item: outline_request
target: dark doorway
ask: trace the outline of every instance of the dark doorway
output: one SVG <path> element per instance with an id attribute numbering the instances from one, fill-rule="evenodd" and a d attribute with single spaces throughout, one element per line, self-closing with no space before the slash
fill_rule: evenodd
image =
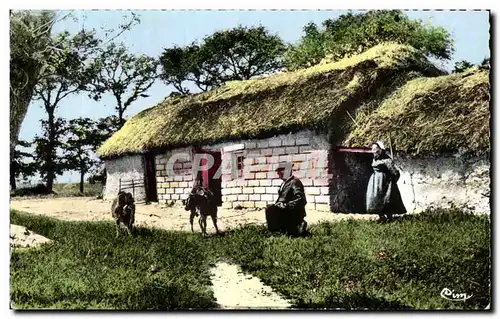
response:
<path id="1" fill-rule="evenodd" d="M 331 211 L 338 213 L 366 213 L 366 192 L 370 176 L 373 173 L 371 165 L 373 156 L 368 150 L 347 150 L 333 150 L 331 159 L 333 164 L 332 167 L 332 181 L 330 187 L 330 194 Z"/>
<path id="2" fill-rule="evenodd" d="M 200 181 L 202 186 L 210 189 L 215 196 L 216 197 L 217 205 L 220 206 L 222 205 L 221 176 L 217 176 L 217 178 L 214 178 L 216 173 L 221 165 L 221 152 L 216 152 L 200 150 L 196 152 L 199 154 L 210 154 L 214 159 L 214 163 L 211 168 L 202 171 L 198 173 L 197 180 Z M 200 166 L 206 165 L 207 161 L 204 157 L 200 161 Z"/>
<path id="3" fill-rule="evenodd" d="M 155 156 L 151 153 L 147 153 L 145 156 L 145 179 L 146 201 L 149 202 L 158 202 L 157 190 L 156 175 Z"/>

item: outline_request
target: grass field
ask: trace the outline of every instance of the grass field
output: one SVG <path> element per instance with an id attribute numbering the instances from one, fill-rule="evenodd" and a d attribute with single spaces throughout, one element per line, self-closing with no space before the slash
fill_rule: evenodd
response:
<path id="1" fill-rule="evenodd" d="M 84 183 L 84 191 L 85 192 L 81 193 L 79 187 L 79 183 L 57 183 L 53 185 L 53 194 L 50 196 L 63 197 L 74 197 L 78 196 L 89 197 L 95 197 L 100 196 L 102 191 L 103 187 L 102 185 L 98 183 L 94 184 Z M 42 185 L 35 185 L 32 187 L 20 188 L 10 192 L 11 197 L 34 196 L 43 196 L 48 194 L 46 188 Z"/>
<path id="2" fill-rule="evenodd" d="M 15 250 L 11 256 L 11 298 L 17 308 L 55 308 L 78 309 L 88 308 L 137 309 L 216 308 L 216 301 L 211 290 L 209 272 L 210 263 L 219 260 L 235 262 L 290 299 L 298 307 L 320 308 L 377 309 L 483 309 L 490 301 L 489 277 L 490 273 L 490 224 L 488 216 L 473 216 L 457 212 L 439 211 L 404 218 L 388 224 L 378 224 L 371 221 L 344 221 L 311 226 L 312 238 L 291 238 L 269 234 L 263 227 L 250 226 L 228 232 L 218 237 L 203 238 L 198 234 L 139 228 L 137 237 L 115 239 L 114 225 L 110 222 L 67 222 L 11 211 L 11 223 L 22 225 L 53 240 L 50 244 L 31 250 Z M 449 301 L 439 295 L 443 288 L 474 295 L 465 302 Z"/>
<path id="3" fill-rule="evenodd" d="M 94 184 L 84 183 L 84 192 L 80 193 L 79 187 L 79 183 L 58 183 L 54 184 L 53 191 L 59 196 L 63 197 L 82 196 L 88 196 L 95 197 L 100 195 L 102 191 L 103 187 L 102 185 L 98 183 Z"/>

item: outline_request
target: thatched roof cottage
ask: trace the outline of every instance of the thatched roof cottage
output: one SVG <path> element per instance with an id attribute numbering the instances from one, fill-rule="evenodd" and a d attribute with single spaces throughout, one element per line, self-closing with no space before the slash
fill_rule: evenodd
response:
<path id="1" fill-rule="evenodd" d="M 128 187 L 134 181 L 136 198 L 170 204 L 186 197 L 196 179 L 212 189 L 220 198 L 223 207 L 263 207 L 275 201 L 280 183 L 274 171 L 277 165 L 287 165 L 305 184 L 309 211 L 328 210 L 335 212 L 364 212 L 365 189 L 371 172 L 371 155 L 367 150 L 371 142 L 381 139 L 391 144 L 395 154 L 396 163 L 403 172 L 399 183 L 403 198 L 408 210 L 449 203 L 474 205 L 476 210 L 489 211 L 489 72 L 482 70 L 470 70 L 461 74 L 445 75 L 416 50 L 410 47 L 396 44 L 384 44 L 334 63 L 325 63 L 295 72 L 286 72 L 254 80 L 231 82 L 215 90 L 187 97 L 168 98 L 158 105 L 135 115 L 99 149 L 98 155 L 105 160 L 107 171 L 106 197 L 114 196 L 120 188 Z M 201 154 L 211 154 L 215 164 L 192 176 L 192 167 L 199 164 Z M 177 159 L 173 165 L 174 174 L 169 174 L 167 164 L 172 158 Z M 233 171 L 225 169 L 226 163 L 233 163 Z"/>

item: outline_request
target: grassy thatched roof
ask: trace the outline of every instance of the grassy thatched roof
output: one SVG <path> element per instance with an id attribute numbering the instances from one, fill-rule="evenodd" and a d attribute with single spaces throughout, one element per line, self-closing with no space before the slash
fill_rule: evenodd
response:
<path id="1" fill-rule="evenodd" d="M 489 72 L 475 68 L 462 73 L 429 78 L 419 78 L 411 80 L 391 95 L 377 108 L 372 112 L 359 112 L 355 119 L 357 125 L 346 138 L 343 144 L 347 146 L 365 146 L 378 139 L 388 141 L 390 135 L 394 151 L 412 154 L 419 153 L 431 153 L 444 151 L 455 151 L 480 152 L 489 150 L 490 145 L 489 138 L 490 134 L 489 123 L 490 118 L 489 105 Z"/>
<path id="2" fill-rule="evenodd" d="M 431 64 L 416 50 L 408 46 L 393 44 L 384 44 L 373 48 L 361 54 L 333 63 L 326 63 L 295 72 L 285 72 L 260 79 L 231 82 L 216 90 L 182 98 L 168 98 L 158 105 L 137 114 L 127 121 L 123 127 L 101 146 L 98 153 L 101 158 L 195 144 L 204 144 L 233 139 L 260 137 L 307 128 L 314 129 L 323 129 L 334 124 L 334 119 L 345 116 L 345 110 L 350 107 L 362 104 L 368 100 L 379 90 L 390 85 L 398 75 L 416 71 L 420 74 L 439 74 L 438 70 Z"/>

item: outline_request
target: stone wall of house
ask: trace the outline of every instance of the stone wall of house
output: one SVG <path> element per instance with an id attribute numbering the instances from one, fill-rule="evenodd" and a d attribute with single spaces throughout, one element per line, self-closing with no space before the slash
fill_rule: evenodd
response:
<path id="1" fill-rule="evenodd" d="M 200 148 L 209 151 L 221 151 L 222 161 L 221 175 L 222 181 L 222 207 L 227 208 L 262 208 L 276 201 L 279 187 L 282 182 L 275 173 L 277 165 L 285 166 L 284 163 L 290 163 L 290 168 L 295 176 L 301 179 L 304 184 L 307 202 L 306 210 L 329 210 L 329 201 L 328 152 L 329 146 L 326 135 L 319 135 L 309 131 L 303 131 L 298 133 L 284 134 L 265 139 L 243 140 L 204 146 Z M 179 148 L 156 156 L 156 169 L 159 203 L 166 205 L 171 205 L 180 200 L 185 199 L 193 186 L 192 163 L 191 148 Z M 236 177 L 231 174 L 231 162 L 232 156 L 243 156 L 243 168 Z M 167 174 L 167 163 L 172 156 L 178 154 L 190 154 L 189 159 L 179 160 L 174 164 L 175 174 Z"/>
<path id="2" fill-rule="evenodd" d="M 223 207 L 230 208 L 242 207 L 247 208 L 262 208 L 277 201 L 279 187 L 283 181 L 278 178 L 275 169 L 279 166 L 287 167 L 284 163 L 289 163 L 288 169 L 292 169 L 292 174 L 300 179 L 304 185 L 307 203 L 306 210 L 329 211 L 329 204 L 328 187 L 329 183 L 328 170 L 328 152 L 329 146 L 326 135 L 318 135 L 308 130 L 293 134 L 279 135 L 268 139 L 239 141 L 233 144 L 244 143 L 244 149 L 239 152 L 244 157 L 242 177 L 233 178 L 230 170 L 222 173 L 222 183 Z M 222 154 L 223 162 L 229 162 L 231 157 L 231 151 L 226 151 Z"/>
<path id="3" fill-rule="evenodd" d="M 192 174 L 191 151 L 189 148 L 180 148 L 162 154 L 156 155 L 155 159 L 156 169 L 156 179 L 159 204 L 165 205 L 169 205 L 177 203 L 182 200 L 187 198 L 188 194 L 192 189 L 194 180 Z M 172 166 L 173 172 L 167 172 L 167 162 L 172 159 Z M 175 161 L 171 158 L 174 156 L 178 156 Z"/>
<path id="4" fill-rule="evenodd" d="M 135 155 L 133 156 L 127 156 L 115 159 L 105 160 L 105 166 L 107 175 L 106 180 L 106 185 L 104 193 L 104 199 L 113 199 L 119 191 L 120 184 L 124 185 L 125 183 L 134 180 L 134 183 L 140 184 L 139 186 L 135 186 L 134 189 L 130 188 L 124 189 L 122 186 L 122 190 L 133 193 L 136 201 L 142 201 L 146 199 L 146 194 L 144 184 L 144 163 L 142 155 Z"/>
<path id="5" fill-rule="evenodd" d="M 278 189 L 282 182 L 277 176 L 274 170 L 279 165 L 290 162 L 293 174 L 301 179 L 305 188 L 307 203 L 306 211 L 363 212 L 367 180 L 371 172 L 371 154 L 357 154 L 328 152 L 328 143 L 326 137 L 306 131 L 298 133 L 276 136 L 268 139 L 239 141 L 207 146 L 202 149 L 222 152 L 222 205 L 226 208 L 262 208 L 276 201 Z M 460 206 L 467 206 L 471 210 L 484 213 L 490 213 L 490 162 L 488 156 L 473 157 L 461 156 L 407 157 L 402 155 L 396 155 L 396 164 L 402 173 L 398 185 L 405 205 L 408 211 L 420 211 L 430 207 L 448 207 L 452 204 Z M 192 163 L 191 148 L 182 148 L 155 156 L 158 197 L 160 204 L 166 205 L 179 204 L 181 199 L 185 199 L 193 186 Z M 142 184 L 134 189 L 136 201 L 145 200 L 144 175 L 144 163 L 142 155 L 134 155 L 105 161 L 107 177 L 104 199 L 112 199 L 118 194 L 120 182 L 133 180 Z M 231 173 L 230 160 L 233 153 L 243 156 L 243 169 L 235 179 Z M 167 174 L 167 160 L 184 153 L 185 158 L 178 158 L 173 165 L 174 174 Z"/>
<path id="6" fill-rule="evenodd" d="M 398 184 L 405 205 L 408 211 L 414 210 L 419 211 L 432 206 L 437 207 L 448 207 L 453 203 L 458 206 L 465 206 L 474 212 L 485 213 L 490 213 L 490 159 L 486 156 L 437 156 L 422 158 L 396 157 L 396 165 L 401 169 L 401 177 Z"/>

